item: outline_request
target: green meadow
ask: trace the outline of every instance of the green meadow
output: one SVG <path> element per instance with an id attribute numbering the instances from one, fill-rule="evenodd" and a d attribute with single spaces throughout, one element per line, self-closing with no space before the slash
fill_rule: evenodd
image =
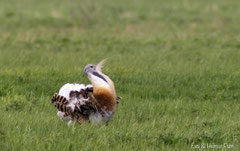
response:
<path id="1" fill-rule="evenodd" d="M 0 151 L 7 151 L 103 151 L 123 151 L 128 150 L 141 151 L 170 150 L 174 151 L 201 150 L 240 150 L 240 16 L 240 0 L 134 0 L 41 0 L 0 0 Z M 108 58 L 103 70 L 115 83 L 117 95 L 122 97 L 114 116 L 107 126 L 90 124 L 69 126 L 58 118 L 56 109 L 50 102 L 52 95 L 59 91 L 60 87 L 66 83 L 91 83 L 82 71 L 85 65 L 91 63 L 96 64 L 104 58 Z"/>

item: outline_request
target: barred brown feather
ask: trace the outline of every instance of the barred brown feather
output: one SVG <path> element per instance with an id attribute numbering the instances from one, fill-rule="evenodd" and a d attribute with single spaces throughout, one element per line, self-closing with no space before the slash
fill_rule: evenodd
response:
<path id="1" fill-rule="evenodd" d="M 65 112 L 65 116 L 67 116 L 71 115 L 71 111 L 72 112 L 70 107 L 67 107 L 68 101 L 66 98 L 66 97 L 59 95 L 56 93 L 55 93 L 52 98 L 51 101 L 55 106 L 56 107 L 58 111 Z"/>

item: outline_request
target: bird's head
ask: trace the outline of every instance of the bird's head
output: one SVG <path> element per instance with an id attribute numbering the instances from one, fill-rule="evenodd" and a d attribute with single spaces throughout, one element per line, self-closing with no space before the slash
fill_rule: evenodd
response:
<path id="1" fill-rule="evenodd" d="M 84 71 L 84 72 L 87 77 L 88 75 L 94 73 L 92 72 L 96 72 L 96 65 L 90 64 L 89 64 L 85 66 Z"/>
<path id="2" fill-rule="evenodd" d="M 93 84 L 97 82 L 99 83 L 99 81 L 103 81 L 100 83 L 104 83 L 108 85 L 110 80 L 109 81 L 109 77 L 108 77 L 104 74 L 102 72 L 102 66 L 104 62 L 104 60 L 102 61 L 98 64 L 97 65 L 89 64 L 85 66 L 84 71 L 85 74 L 89 79 L 92 83 Z"/>

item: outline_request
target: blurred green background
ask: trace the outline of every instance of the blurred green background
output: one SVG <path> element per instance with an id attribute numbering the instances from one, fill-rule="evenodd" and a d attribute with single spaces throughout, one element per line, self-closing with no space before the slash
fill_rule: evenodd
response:
<path id="1" fill-rule="evenodd" d="M 240 77 L 240 50 L 240 0 L 170 0 L 166 1 L 162 0 L 127 0 L 118 1 L 110 0 L 43 0 L 39 1 L 29 0 L 0 0 L 0 126 L 0 150 L 105 150 L 191 150 L 199 145 L 222 145 L 226 143 L 233 146 L 228 149 L 222 146 L 221 150 L 239 150 L 240 132 L 239 112 L 240 108 Z M 123 97 L 118 107 L 116 114 L 108 126 L 88 124 L 69 127 L 57 117 L 55 108 L 50 102 L 51 96 L 64 84 L 69 82 L 90 83 L 83 73 L 84 66 L 89 63 L 96 63 L 108 57 L 104 71 L 115 83 L 117 95 Z M 207 149 L 220 150 L 215 147 Z"/>

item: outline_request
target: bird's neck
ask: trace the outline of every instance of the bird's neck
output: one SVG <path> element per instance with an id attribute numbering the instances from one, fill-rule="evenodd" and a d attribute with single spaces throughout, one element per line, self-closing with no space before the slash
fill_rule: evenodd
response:
<path id="1" fill-rule="evenodd" d="M 95 87 L 100 87 L 108 89 L 110 88 L 109 83 L 101 78 L 95 75 L 91 75 L 91 77 L 89 79 L 91 82 L 94 88 Z"/>

